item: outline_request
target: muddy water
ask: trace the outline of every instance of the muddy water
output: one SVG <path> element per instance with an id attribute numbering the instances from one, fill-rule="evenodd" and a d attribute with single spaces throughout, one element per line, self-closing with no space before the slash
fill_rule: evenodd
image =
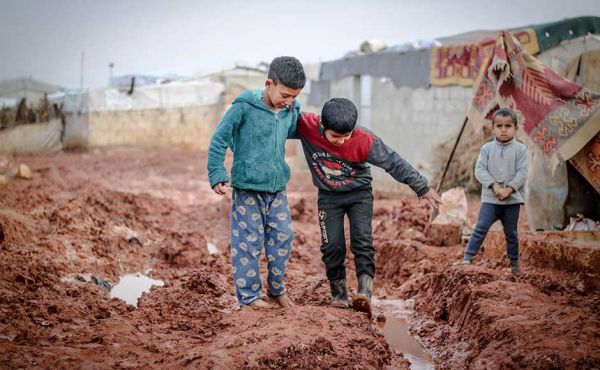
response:
<path id="1" fill-rule="evenodd" d="M 409 333 L 409 321 L 412 316 L 412 308 L 413 302 L 410 300 L 380 300 L 374 299 L 373 303 L 375 311 L 386 316 L 386 322 L 380 324 L 381 329 L 389 344 L 398 352 L 403 353 L 404 357 L 411 362 L 411 369 L 416 370 L 427 370 L 435 368 L 433 359 L 425 350 L 421 344 Z"/>
<path id="2" fill-rule="evenodd" d="M 137 273 L 135 274 L 127 274 L 122 276 L 117 284 L 111 289 L 110 294 L 111 298 L 119 298 L 123 300 L 127 303 L 137 307 L 138 298 L 142 296 L 143 293 L 149 291 L 153 285 L 162 286 L 165 284 L 162 280 L 153 279 L 141 273 Z"/>
<path id="3" fill-rule="evenodd" d="M 389 344 L 398 352 L 402 352 L 405 358 L 411 362 L 411 369 L 416 370 L 434 369 L 434 365 L 433 360 L 429 354 L 425 352 L 421 344 L 409 334 L 409 325 L 406 319 L 392 316 L 387 318 L 382 330 Z"/>

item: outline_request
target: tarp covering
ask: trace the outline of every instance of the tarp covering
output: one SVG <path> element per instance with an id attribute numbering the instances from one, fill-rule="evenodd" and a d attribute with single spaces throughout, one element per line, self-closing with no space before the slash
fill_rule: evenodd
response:
<path id="1" fill-rule="evenodd" d="M 6 80 L 0 82 L 0 97 L 3 98 L 18 100 L 25 97 L 29 103 L 36 103 L 39 99 L 43 98 L 44 94 L 51 94 L 59 91 L 61 87 L 29 78 L 17 78 L 19 79 Z"/>
<path id="2" fill-rule="evenodd" d="M 513 109 L 519 117 L 520 123 L 527 134 L 551 159 L 554 167 L 558 164 L 558 159 L 567 160 L 573 157 L 600 132 L 600 95 L 593 92 L 561 76 L 526 52 L 520 43 L 505 30 L 497 39 L 493 53 L 485 65 L 479 82 L 474 89 L 474 97 L 468 113 L 469 121 L 480 122 L 490 118 L 492 113 L 501 106 Z"/>
<path id="3" fill-rule="evenodd" d="M 590 34 L 600 34 L 600 17 L 588 17 L 581 17 L 566 19 L 560 21 L 530 26 L 535 31 L 541 52 L 556 46 L 560 44 L 563 41 L 572 39 Z"/>
<path id="4" fill-rule="evenodd" d="M 476 31 L 441 39 L 443 46 L 416 50 L 401 50 L 396 46 L 392 46 L 381 52 L 346 57 L 321 64 L 320 80 L 329 81 L 355 75 L 366 75 L 391 78 L 395 86 L 426 87 L 430 85 L 443 86 L 452 85 L 473 86 L 481 66 L 493 48 L 498 31 Z M 529 54 L 533 55 L 558 45 L 563 41 L 577 38 L 589 34 L 600 34 L 600 17 L 579 17 L 555 22 L 526 27 L 515 28 L 510 30 L 526 48 Z"/>
<path id="5" fill-rule="evenodd" d="M 433 48 L 432 52 L 430 82 L 433 86 L 443 86 L 452 85 L 473 86 L 483 64 L 494 48 L 497 33 L 493 36 L 485 36 L 467 43 L 441 46 Z M 534 55 L 559 45 L 564 41 L 570 40 L 590 34 L 600 34 L 600 17 L 579 17 L 550 23 L 546 23 L 525 28 L 513 29 L 509 31 L 521 44 L 529 54 Z"/>
<path id="6" fill-rule="evenodd" d="M 482 67 L 486 60 L 493 51 L 496 41 L 496 36 L 492 37 L 485 37 L 475 42 L 459 45 L 444 46 L 433 48 L 431 58 L 430 84 L 436 86 L 459 85 L 468 87 L 473 85 L 479 74 Z M 518 40 L 528 53 L 533 55 L 539 53 L 539 46 L 537 40 L 535 31 L 531 29 L 510 32 Z"/>
<path id="7" fill-rule="evenodd" d="M 427 87 L 429 84 L 429 73 L 430 67 L 431 49 L 424 49 L 406 52 L 386 51 L 341 59 L 330 62 L 326 62 L 321 65 L 320 80 L 324 81 L 335 80 L 350 76 L 359 75 L 368 75 L 376 77 L 389 77 L 396 86 Z"/>
<path id="8" fill-rule="evenodd" d="M 4 98 L 0 97 L 0 108 L 9 107 L 14 107 L 17 105 L 17 101 L 16 99 Z"/>
<path id="9" fill-rule="evenodd" d="M 217 103 L 224 89 L 224 84 L 208 81 L 174 83 L 136 88 L 131 95 L 124 91 L 117 89 L 100 89 L 87 91 L 82 93 L 68 94 L 61 98 L 64 103 L 63 111 L 72 112 L 117 111 L 174 108 L 211 105 Z"/>
<path id="10" fill-rule="evenodd" d="M 62 126 L 60 119 L 55 119 L 45 123 L 40 123 L 21 125 L 8 129 L 0 130 L 0 153 L 11 155 L 23 155 L 46 154 L 62 150 L 61 136 Z"/>
<path id="11" fill-rule="evenodd" d="M 168 74 L 155 75 L 145 74 L 134 74 L 115 76 L 111 77 L 109 80 L 108 86 L 114 88 L 126 88 L 131 86 L 133 78 L 135 86 L 143 86 L 154 85 L 159 84 L 165 81 L 173 81 L 179 78 L 177 75 L 170 73 Z"/>
<path id="12" fill-rule="evenodd" d="M 570 162 L 590 184 L 594 187 L 596 191 L 600 193 L 600 133 L 592 140 L 570 160 Z"/>

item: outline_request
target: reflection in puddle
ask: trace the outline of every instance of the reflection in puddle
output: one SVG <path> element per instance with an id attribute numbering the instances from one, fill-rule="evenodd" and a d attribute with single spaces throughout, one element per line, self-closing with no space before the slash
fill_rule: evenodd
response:
<path id="1" fill-rule="evenodd" d="M 409 324 L 408 319 L 412 314 L 411 310 L 413 302 L 400 300 L 380 300 L 374 299 L 373 302 L 376 311 L 383 313 L 386 317 L 386 322 L 381 324 L 383 333 L 391 346 L 398 352 L 403 353 L 404 357 L 411 362 L 411 369 L 416 370 L 434 369 L 434 362 L 430 355 L 425 351 L 423 347 L 409 332 Z"/>
<path id="2" fill-rule="evenodd" d="M 396 317 L 388 317 L 382 329 L 383 332 L 389 344 L 398 352 L 402 352 L 405 358 L 411 362 L 411 369 L 415 370 L 428 369 L 434 369 L 434 364 L 430 355 L 426 352 L 418 341 L 410 335 L 408 328 L 408 323 L 405 319 Z"/>
<path id="3" fill-rule="evenodd" d="M 152 285 L 163 286 L 164 282 L 161 280 L 153 279 L 140 273 L 128 274 L 122 276 L 117 284 L 110 290 L 110 298 L 119 298 L 123 300 L 127 303 L 137 307 L 138 298 L 142 296 L 143 293 L 149 291 Z"/>

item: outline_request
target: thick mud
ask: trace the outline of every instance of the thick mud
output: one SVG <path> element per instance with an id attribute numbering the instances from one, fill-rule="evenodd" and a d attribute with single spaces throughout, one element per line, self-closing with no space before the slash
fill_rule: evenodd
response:
<path id="1" fill-rule="evenodd" d="M 13 179 L 0 190 L 0 368 L 278 368 L 409 368 L 411 362 L 386 342 L 379 315 L 370 320 L 365 313 L 328 307 L 328 286 L 319 252 L 320 238 L 316 218 L 316 194 L 307 175 L 294 175 L 289 189 L 296 239 L 285 281 L 296 308 L 261 311 L 240 308 L 234 298 L 228 247 L 229 197 L 214 196 L 207 184 L 204 153 L 159 150 L 148 152 L 74 153 L 18 159 L 31 167 L 33 179 Z M 524 274 L 515 278 L 507 270 L 507 264 L 482 254 L 473 267 L 451 266 L 462 254 L 462 246 L 438 247 L 422 233 L 429 211 L 413 197 L 376 194 L 374 229 L 378 268 L 374 295 L 379 299 L 413 299 L 415 303 L 409 326 L 438 368 L 600 368 L 600 290 L 598 276 L 588 271 L 566 271 L 523 264 Z M 124 275 L 148 272 L 150 277 L 165 282 L 142 295 L 135 306 L 112 296 L 109 291 Z M 354 276 L 350 251 L 347 258 L 348 276 Z M 356 289 L 356 279 L 350 278 L 351 295 Z"/>

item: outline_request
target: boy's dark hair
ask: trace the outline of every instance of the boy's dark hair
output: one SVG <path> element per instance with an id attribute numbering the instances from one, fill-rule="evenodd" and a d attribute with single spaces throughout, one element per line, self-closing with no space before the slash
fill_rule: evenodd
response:
<path id="1" fill-rule="evenodd" d="M 349 133 L 354 130 L 357 122 L 358 114 L 356 106 L 349 99 L 341 98 L 332 98 L 323 105 L 321 116 L 321 123 L 326 130 L 329 129 L 341 134 Z"/>
<path id="2" fill-rule="evenodd" d="M 497 116 L 508 117 L 510 117 L 516 128 L 518 125 L 518 119 L 516 113 L 512 110 L 508 108 L 502 108 L 493 113 L 492 118 L 492 126 L 494 121 Z"/>
<path id="3" fill-rule="evenodd" d="M 274 58 L 269 67 L 268 76 L 276 85 L 280 82 L 287 87 L 294 89 L 299 89 L 303 88 L 306 82 L 306 78 L 303 67 L 299 60 L 293 57 L 287 56 L 282 56 L 280 57 Z"/>

